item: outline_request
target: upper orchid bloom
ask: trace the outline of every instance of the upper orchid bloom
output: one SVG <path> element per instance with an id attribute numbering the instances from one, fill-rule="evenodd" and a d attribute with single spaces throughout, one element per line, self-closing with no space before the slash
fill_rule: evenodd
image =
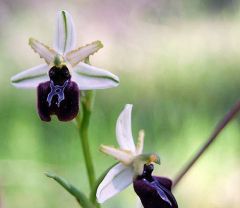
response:
<path id="1" fill-rule="evenodd" d="M 114 148 L 109 146 L 101 145 L 100 150 L 108 155 L 112 156 L 120 162 L 109 170 L 109 171 L 99 186 L 96 194 L 98 202 L 102 203 L 113 196 L 120 192 L 129 186 L 138 175 L 142 174 L 144 164 L 154 162 L 159 164 L 161 159 L 155 154 L 142 154 L 143 150 L 144 136 L 144 131 L 139 131 L 138 144 L 135 146 L 132 135 L 131 124 L 131 117 L 132 105 L 127 104 L 117 120 L 116 129 L 116 133 L 117 141 L 121 149 Z"/>
<path id="2" fill-rule="evenodd" d="M 51 119 L 50 115 L 56 114 L 59 120 L 66 121 L 71 120 L 76 117 L 79 109 L 79 90 L 88 90 L 103 89 L 115 87 L 119 84 L 119 80 L 117 76 L 105 70 L 103 70 L 82 62 L 103 47 L 100 41 L 95 41 L 82 47 L 75 49 L 75 27 L 71 15 L 65 11 L 59 11 L 57 14 L 57 23 L 53 49 L 47 46 L 35 39 L 31 38 L 29 39 L 29 43 L 33 50 L 37 53 L 45 60 L 46 64 L 42 64 L 22 72 L 12 77 L 11 81 L 14 86 L 20 88 L 37 88 L 38 96 L 38 110 L 40 118 L 45 121 L 50 121 Z"/>
<path id="3" fill-rule="evenodd" d="M 112 156 L 120 162 L 108 171 L 105 177 L 98 187 L 96 195 L 98 202 L 102 203 L 113 196 L 120 192 L 133 183 L 134 189 L 141 201 L 144 208 L 178 208 L 177 202 L 171 192 L 172 183 L 170 179 L 161 177 L 152 176 L 153 169 L 154 167 L 152 163 L 160 164 L 160 159 L 158 155 L 154 154 L 143 154 L 144 132 L 140 130 L 138 140 L 138 144 L 135 146 L 132 135 L 131 124 L 131 117 L 132 105 L 127 104 L 117 120 L 116 131 L 117 141 L 120 147 L 120 149 L 103 145 L 101 146 L 100 150 L 105 153 Z"/>

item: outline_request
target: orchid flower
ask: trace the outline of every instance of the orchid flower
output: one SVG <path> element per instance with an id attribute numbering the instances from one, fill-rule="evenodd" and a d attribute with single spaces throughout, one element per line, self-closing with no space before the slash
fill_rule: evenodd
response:
<path id="1" fill-rule="evenodd" d="M 105 201 L 123 190 L 129 186 L 133 182 L 133 178 L 137 175 L 141 173 L 143 168 L 144 163 L 148 163 L 153 162 L 160 163 L 159 157 L 155 154 L 142 154 L 143 150 L 144 136 L 144 132 L 142 131 L 139 132 L 138 142 L 137 146 L 135 146 L 132 135 L 131 124 L 131 117 L 132 105 L 127 104 L 117 120 L 116 129 L 116 133 L 117 141 L 120 147 L 119 149 L 109 146 L 101 145 L 100 150 L 106 154 L 112 156 L 120 162 L 112 168 L 107 174 L 99 186 L 97 190 L 97 198 L 99 203 L 103 203 Z"/>
<path id="2" fill-rule="evenodd" d="M 53 114 L 57 115 L 58 119 L 62 121 L 72 120 L 78 114 L 79 106 L 79 92 L 83 90 L 88 90 L 103 89 L 115 87 L 119 84 L 119 80 L 117 76 L 107 71 L 82 62 L 103 47 L 102 43 L 99 40 L 78 48 L 75 48 L 75 27 L 71 15 L 66 11 L 59 11 L 57 14 L 57 22 L 53 49 L 33 38 L 29 38 L 29 43 L 33 50 L 40 55 L 40 57 L 44 59 L 46 63 L 34 67 L 20 73 L 12 77 L 11 81 L 14 86 L 18 88 L 37 88 L 38 108 L 39 117 L 44 121 L 50 121 L 52 113 Z"/>
<path id="3" fill-rule="evenodd" d="M 109 170 L 109 171 L 98 187 L 96 195 L 98 202 L 102 203 L 112 197 L 126 188 L 133 183 L 136 192 L 140 198 L 144 207 L 145 208 L 153 207 L 156 208 L 177 208 L 177 204 L 174 197 L 169 189 L 169 185 L 172 181 L 166 178 L 151 176 L 153 169 L 153 165 L 150 163 L 155 163 L 160 164 L 160 157 L 156 154 L 143 154 L 144 134 L 142 130 L 139 132 L 138 141 L 137 145 L 135 146 L 133 139 L 131 127 L 131 119 L 132 105 L 127 104 L 124 109 L 121 113 L 117 121 L 116 128 L 116 133 L 117 141 L 120 147 L 120 149 L 108 146 L 101 145 L 100 150 L 104 153 L 108 155 L 112 156 L 120 162 Z M 143 199 L 141 193 L 147 194 Z M 145 202 L 146 198 L 149 203 Z M 168 186 L 164 187 L 166 183 Z"/>

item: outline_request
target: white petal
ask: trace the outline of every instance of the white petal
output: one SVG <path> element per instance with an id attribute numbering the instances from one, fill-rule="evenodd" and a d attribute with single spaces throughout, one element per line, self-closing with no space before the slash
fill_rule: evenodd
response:
<path id="1" fill-rule="evenodd" d="M 105 202 L 107 200 L 123 190 L 129 186 L 132 182 L 134 173 L 132 167 L 127 167 L 120 163 L 119 163 L 111 169 L 110 170 L 105 177 L 99 186 L 96 194 L 98 202 L 101 203 Z"/>
<path id="2" fill-rule="evenodd" d="M 44 64 L 40 65 L 39 65 L 32 68 L 19 73 L 11 78 L 11 81 L 14 86 L 18 88 L 35 88 L 41 83 L 49 80 L 48 73 L 49 68 L 48 65 Z"/>
<path id="3" fill-rule="evenodd" d="M 45 45 L 37 40 L 33 38 L 30 38 L 29 40 L 29 44 L 35 52 L 39 54 L 41 58 L 43 58 L 46 62 L 48 65 L 53 62 L 55 57 L 57 54 L 58 53 L 51 48 Z"/>
<path id="4" fill-rule="evenodd" d="M 92 55 L 104 46 L 102 44 L 100 41 L 96 41 L 81 47 L 75 50 L 71 51 L 66 55 L 66 59 L 72 66 L 76 66 L 79 62 L 83 61 L 83 60 L 91 55 Z"/>
<path id="5" fill-rule="evenodd" d="M 86 90 L 103 89 L 115 87 L 119 84 L 119 78 L 115 75 L 107 71 L 81 62 L 75 67 L 72 73 L 72 80 L 76 82 L 78 85 L 80 90 Z"/>
<path id="6" fill-rule="evenodd" d="M 75 45 L 75 27 L 73 22 L 72 17 L 67 11 L 59 11 L 57 14 L 57 19 L 55 35 L 54 42 L 54 49 L 59 53 L 63 55 L 64 54 L 65 54 L 73 49 Z"/>
<path id="7" fill-rule="evenodd" d="M 101 145 L 100 147 L 100 151 L 101 151 L 106 154 L 112 156 L 119 161 L 126 165 L 128 165 L 132 163 L 134 158 L 133 154 L 130 152 L 129 152 L 111 147 L 105 145 Z"/>
<path id="8" fill-rule="evenodd" d="M 133 139 L 131 125 L 131 119 L 132 105 L 128 104 L 127 104 L 124 109 L 119 116 L 117 121 L 116 128 L 116 134 L 117 140 L 121 149 L 130 151 L 134 154 L 136 150 L 135 145 Z"/>

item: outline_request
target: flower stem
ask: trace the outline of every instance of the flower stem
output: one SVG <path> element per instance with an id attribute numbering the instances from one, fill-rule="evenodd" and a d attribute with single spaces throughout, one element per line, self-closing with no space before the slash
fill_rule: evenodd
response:
<path id="1" fill-rule="evenodd" d="M 173 183 L 172 187 L 174 188 L 181 180 L 185 175 L 197 161 L 203 154 L 208 148 L 216 139 L 217 137 L 227 125 L 237 114 L 240 110 L 240 99 L 227 113 L 223 118 L 217 125 L 215 129 L 208 139 L 207 140 L 194 156 L 179 172 L 173 181 Z"/>
<path id="2" fill-rule="evenodd" d="M 86 167 L 87 171 L 88 178 L 89 184 L 91 191 L 94 187 L 95 181 L 95 173 L 92 158 L 90 150 L 88 132 L 89 124 L 92 110 L 94 99 L 94 95 L 95 95 L 94 91 L 85 91 L 85 95 L 86 96 L 82 97 L 81 104 L 82 109 L 81 112 L 81 118 L 78 117 L 76 120 L 78 124 L 78 127 L 81 141 L 82 145 L 83 153 Z"/>

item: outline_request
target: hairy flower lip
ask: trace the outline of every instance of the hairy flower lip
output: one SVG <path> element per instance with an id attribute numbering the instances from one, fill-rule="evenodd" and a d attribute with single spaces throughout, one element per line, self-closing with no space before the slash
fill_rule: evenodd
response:
<path id="1" fill-rule="evenodd" d="M 59 120 L 62 121 L 69 121 L 75 118 L 78 113 L 79 109 L 79 90 L 77 85 L 75 82 L 69 81 L 67 85 L 64 90 L 64 93 L 65 99 L 62 100 L 56 97 L 53 97 L 53 101 L 48 99 L 49 93 L 51 92 L 50 85 L 50 81 L 46 81 L 48 82 L 42 83 L 40 84 L 37 89 L 37 93 L 38 97 L 37 102 L 38 112 L 41 119 L 42 120 L 47 122 L 51 121 L 51 115 L 56 115 Z M 50 101 L 51 104 L 49 106 L 49 101 Z"/>
<path id="2" fill-rule="evenodd" d="M 178 208 L 178 206 L 177 202 L 175 198 L 171 192 L 172 181 L 170 179 L 163 177 L 152 176 L 152 171 L 153 173 L 154 168 L 153 164 L 145 164 L 144 167 L 143 172 L 138 177 L 134 179 L 133 186 L 135 191 L 139 197 L 144 207 L 145 208 Z"/>
<path id="3" fill-rule="evenodd" d="M 145 208 L 159 208 L 178 208 L 178 206 L 177 202 L 175 198 L 171 192 L 171 189 L 168 188 L 165 183 L 170 183 L 165 181 L 170 179 L 167 178 L 154 176 L 153 177 L 153 181 L 151 182 L 143 178 L 144 179 L 135 179 L 133 183 L 134 189 L 137 194 L 139 197 L 144 207 Z"/>

